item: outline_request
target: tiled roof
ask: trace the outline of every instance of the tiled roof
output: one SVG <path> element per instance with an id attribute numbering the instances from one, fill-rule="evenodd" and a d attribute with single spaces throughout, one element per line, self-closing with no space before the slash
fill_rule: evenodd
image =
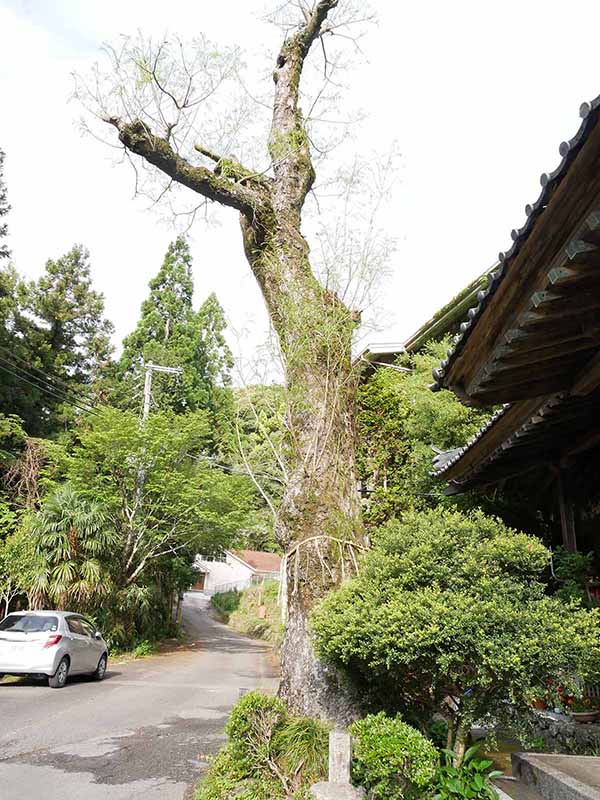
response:
<path id="1" fill-rule="evenodd" d="M 266 552 L 250 550 L 235 550 L 231 553 L 258 572 L 265 572 L 274 573 L 279 571 L 281 566 L 281 557 L 277 554 Z"/>
<path id="2" fill-rule="evenodd" d="M 433 371 L 434 383 L 432 387 L 435 391 L 446 387 L 444 379 L 453 364 L 460 354 L 480 316 L 490 300 L 509 271 L 511 263 L 524 245 L 536 222 L 543 213 L 551 195 L 566 175 L 571 164 L 598 120 L 600 109 L 600 95 L 590 102 L 582 104 L 580 108 L 581 125 L 573 138 L 560 144 L 559 150 L 562 160 L 554 172 L 541 174 L 540 180 L 542 187 L 541 194 L 535 202 L 526 206 L 527 220 L 522 227 L 511 231 L 513 245 L 508 251 L 499 255 L 499 268 L 488 274 L 488 285 L 477 294 L 477 305 L 469 310 L 467 320 L 461 324 L 459 333 L 454 337 L 452 346 L 448 351 L 447 358 Z"/>
<path id="3" fill-rule="evenodd" d="M 497 411 L 490 419 L 475 435 L 472 439 L 463 446 L 452 450 L 439 453 L 433 460 L 434 472 L 434 476 L 440 476 L 457 463 L 464 454 L 475 446 L 476 443 L 483 438 L 510 406 L 507 404 Z"/>
<path id="4" fill-rule="evenodd" d="M 439 454 L 434 461 L 435 475 L 445 475 L 451 470 L 451 475 L 447 476 L 455 490 L 464 491 L 475 486 L 495 482 L 502 477 L 519 474 L 544 462 L 555 463 L 566 453 L 571 456 L 598 445 L 597 422 L 600 412 L 600 392 L 595 392 L 588 395 L 578 396 L 565 393 L 558 393 L 548 398 L 532 413 L 513 429 L 510 435 L 502 437 L 500 444 L 490 451 L 484 451 L 486 438 L 511 407 L 507 406 L 497 412 L 490 421 L 465 447 Z M 458 463 L 470 450 L 475 450 L 475 457 L 469 466 Z"/>

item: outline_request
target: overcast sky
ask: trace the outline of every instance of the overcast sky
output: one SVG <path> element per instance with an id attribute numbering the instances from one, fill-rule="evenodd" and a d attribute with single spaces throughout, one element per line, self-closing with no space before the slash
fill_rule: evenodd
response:
<path id="1" fill-rule="evenodd" d="M 379 23 L 362 43 L 368 61 L 352 75 L 351 104 L 366 111 L 368 120 L 356 137 L 356 150 L 384 147 L 395 139 L 402 154 L 400 180 L 385 218 L 386 227 L 399 241 L 386 294 L 384 328 L 369 338 L 374 341 L 402 341 L 510 246 L 510 230 L 523 224 L 525 205 L 538 197 L 540 173 L 556 168 L 560 141 L 572 137 L 579 124 L 578 105 L 600 93 L 600 61 L 597 44 L 600 4 L 591 0 L 504 0 L 500 4 L 478 0 L 379 0 Z M 252 51 L 275 46 L 276 32 L 260 19 L 266 0 L 221 0 L 217 3 L 185 0 L 0 0 L 0 147 L 6 151 L 5 174 L 12 210 L 8 220 L 15 264 L 26 276 L 37 277 L 46 259 L 58 257 L 78 241 L 90 249 L 95 285 L 105 294 L 107 313 L 117 327 L 116 343 L 134 327 L 149 279 L 156 273 L 174 230 L 133 195 L 133 177 L 128 165 L 113 166 L 113 153 L 95 140 L 81 137 L 76 125 L 80 110 L 69 100 L 72 70 L 84 70 L 98 58 L 100 43 L 140 29 L 151 34 L 202 32 L 220 44 L 235 43 Z M 263 303 L 243 256 L 235 212 L 223 213 L 220 227 L 208 229 L 198 221 L 191 232 L 197 303 L 215 290 L 233 327 L 242 335 L 242 354 L 247 359 L 268 326 Z"/>

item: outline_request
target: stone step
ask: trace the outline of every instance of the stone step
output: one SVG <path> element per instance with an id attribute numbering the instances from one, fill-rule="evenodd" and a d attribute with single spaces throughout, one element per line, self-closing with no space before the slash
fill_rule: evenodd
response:
<path id="1" fill-rule="evenodd" d="M 600 800 L 600 758 L 587 756 L 569 756 L 553 754 L 512 753 L 512 769 L 514 777 L 534 790 L 546 800 Z"/>
<path id="2" fill-rule="evenodd" d="M 541 795 L 531 786 L 515 778 L 509 777 L 503 777 L 492 780 L 499 796 L 499 800 L 543 800 Z"/>

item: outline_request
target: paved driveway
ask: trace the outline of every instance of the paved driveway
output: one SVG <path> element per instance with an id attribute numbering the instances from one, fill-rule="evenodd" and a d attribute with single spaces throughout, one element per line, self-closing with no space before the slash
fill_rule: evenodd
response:
<path id="1" fill-rule="evenodd" d="M 112 666 L 102 684 L 74 678 L 63 690 L 52 690 L 36 682 L 0 683 L 0 800 L 182 800 L 193 797 L 193 788 L 206 766 L 206 755 L 219 750 L 228 711 L 244 690 L 259 687 L 274 691 L 277 683 L 265 646 L 239 636 L 207 617 L 204 597 L 189 594 L 184 605 L 184 620 L 188 633 L 199 642 L 193 649 Z"/>

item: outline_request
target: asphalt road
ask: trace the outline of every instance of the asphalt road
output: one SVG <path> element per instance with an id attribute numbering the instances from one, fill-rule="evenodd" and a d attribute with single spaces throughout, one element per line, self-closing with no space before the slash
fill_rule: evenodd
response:
<path id="1" fill-rule="evenodd" d="M 33 681 L 0 684 L 0 800 L 175 800 L 188 800 L 207 765 L 207 755 L 217 752 L 224 739 L 223 730 L 230 708 L 244 691 L 258 687 L 273 691 L 277 684 L 266 646 L 237 635 L 208 617 L 203 597 L 189 595 L 184 606 L 184 623 L 189 636 L 198 643 L 186 650 L 110 666 L 105 680 L 99 684 L 74 677 L 63 690 L 54 690 Z"/>

